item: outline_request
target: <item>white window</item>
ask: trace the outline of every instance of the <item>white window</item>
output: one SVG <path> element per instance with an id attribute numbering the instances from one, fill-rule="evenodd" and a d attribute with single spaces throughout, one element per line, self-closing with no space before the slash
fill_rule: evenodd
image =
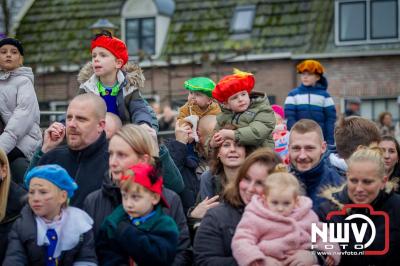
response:
<path id="1" fill-rule="evenodd" d="M 337 0 L 335 3 L 335 39 L 337 45 L 348 45 L 372 43 L 398 42 L 400 41 L 399 22 L 399 0 L 360 0 L 356 1 L 344 0 Z"/>
<path id="2" fill-rule="evenodd" d="M 255 6 L 253 5 L 247 5 L 243 6 L 240 6 L 236 7 L 234 15 L 232 19 L 230 29 L 233 34 L 248 33 L 252 31 L 253 26 L 253 22 L 255 14 Z"/>
<path id="3" fill-rule="evenodd" d="M 166 37 L 172 14 L 174 13 L 175 5 L 173 0 L 126 0 L 122 10 L 121 23 L 122 33 L 122 37 L 127 44 L 130 58 L 138 56 L 138 52 L 141 51 L 153 58 L 157 58 L 161 53 Z"/>

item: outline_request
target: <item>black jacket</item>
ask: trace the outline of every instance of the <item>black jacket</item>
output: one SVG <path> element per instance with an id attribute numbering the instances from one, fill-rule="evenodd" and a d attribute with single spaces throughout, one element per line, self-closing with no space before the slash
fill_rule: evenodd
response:
<path id="1" fill-rule="evenodd" d="M 122 201 L 121 196 L 120 189 L 112 183 L 108 175 L 105 175 L 104 178 L 102 188 L 91 193 L 86 199 L 84 203 L 83 210 L 87 212 L 91 216 L 94 221 L 93 229 L 96 237 L 98 235 L 101 226 L 106 217 L 112 213 L 116 207 L 120 205 Z M 179 229 L 179 244 L 173 265 L 191 265 L 192 259 L 192 252 L 190 242 L 189 231 L 186 222 L 179 196 L 171 190 L 164 188 L 163 193 L 171 208 L 163 208 L 163 212 L 174 219 Z"/>
<path id="2" fill-rule="evenodd" d="M 21 210 L 24 205 L 24 197 L 28 192 L 11 180 L 9 191 L 6 209 L 6 214 L 4 218 L 0 223 L 0 264 L 3 260 L 7 249 L 8 241 L 7 237 L 13 223 L 16 219 L 20 217 Z"/>
<path id="3" fill-rule="evenodd" d="M 389 217 L 389 238 L 390 240 L 388 253 L 384 255 L 375 255 L 377 256 L 367 255 L 364 256 L 360 255 L 342 255 L 342 257 L 339 265 L 349 265 L 353 266 L 362 265 L 375 265 L 379 266 L 400 265 L 400 207 L 400 195 L 392 192 L 387 192 L 381 191 L 376 198 L 371 204 L 375 212 L 376 211 L 383 211 L 387 213 Z M 337 215 L 333 216 L 329 222 L 337 223 L 340 222 L 345 222 L 345 218 L 352 214 L 360 213 L 368 216 L 373 222 L 376 228 L 376 236 L 374 240 L 367 250 L 383 250 L 384 246 L 385 236 L 384 238 L 385 226 L 384 219 L 378 215 L 371 215 L 367 209 L 359 209 L 353 208 L 345 215 L 341 216 Z M 329 201 L 324 202 L 317 211 L 317 213 L 322 221 L 326 222 L 326 217 L 329 212 L 342 209 L 343 206 L 338 204 L 348 204 L 352 203 L 348 196 L 347 187 L 345 186 L 342 188 L 331 188 L 325 191 L 324 194 Z M 355 251 L 353 248 L 356 241 L 351 233 L 349 248 L 346 248 L 346 251 Z M 366 240 L 370 239 L 371 231 L 368 226 L 366 233 Z M 361 229 L 361 225 L 357 227 Z"/>
<path id="4" fill-rule="evenodd" d="M 43 155 L 41 159 L 39 160 L 38 165 L 52 164 L 58 164 L 66 169 L 70 176 L 74 178 L 78 186 L 78 188 L 71 200 L 70 204 L 77 207 L 81 207 L 87 195 L 101 187 L 104 173 L 108 170 L 108 160 L 109 156 L 108 151 L 108 145 L 104 131 L 99 138 L 95 142 L 84 149 L 77 151 L 69 149 L 65 144 L 52 150 Z"/>
<path id="5" fill-rule="evenodd" d="M 173 160 L 181 173 L 185 186 L 183 191 L 180 194 L 185 215 L 188 212 L 189 208 L 195 205 L 197 196 L 200 186 L 200 182 L 196 174 L 196 169 L 199 165 L 199 162 L 193 159 L 188 156 L 187 145 L 175 140 L 171 139 L 164 142 L 167 147 Z"/>
<path id="6" fill-rule="evenodd" d="M 193 250 L 194 251 L 195 265 L 211 265 L 220 266 L 227 265 L 225 266 L 238 265 L 232 255 L 231 244 L 235 230 L 243 214 L 243 209 L 234 208 L 234 207 L 227 203 L 221 203 L 217 206 L 208 210 L 201 223 L 196 233 Z"/>
<path id="7" fill-rule="evenodd" d="M 20 218 L 15 222 L 9 235 L 9 244 L 3 266 L 17 266 L 21 265 L 40 266 L 46 265 L 47 253 L 45 246 L 37 246 L 37 228 L 35 218 L 31 208 L 27 205 L 22 209 Z M 59 266 L 73 266 L 74 262 L 79 261 L 85 261 L 93 263 L 97 263 L 94 244 L 94 239 L 92 230 L 89 231 L 81 235 L 80 242 L 73 248 L 71 250 L 63 251 L 60 256 Z"/>

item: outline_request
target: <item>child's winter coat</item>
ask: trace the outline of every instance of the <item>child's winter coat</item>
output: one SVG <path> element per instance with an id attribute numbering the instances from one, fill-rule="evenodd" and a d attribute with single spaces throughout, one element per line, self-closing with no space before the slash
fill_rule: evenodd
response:
<path id="1" fill-rule="evenodd" d="M 310 198 L 303 196 L 299 197 L 298 207 L 294 209 L 293 213 L 287 217 L 274 213 L 265 207 L 262 198 L 259 196 L 255 195 L 247 206 L 240 222 L 236 230 L 232 243 L 232 252 L 239 265 L 248 265 L 257 260 L 261 260 L 265 262 L 266 257 L 272 257 L 280 261 L 286 258 L 287 252 L 298 250 L 309 250 L 311 246 L 311 223 L 319 223 L 318 217 L 312 210 L 312 202 Z M 339 264 L 340 256 L 334 256 L 335 264 Z M 334 244 L 334 249 L 329 251 L 339 251 L 339 247 Z M 318 247 L 323 246 L 317 242 Z"/>

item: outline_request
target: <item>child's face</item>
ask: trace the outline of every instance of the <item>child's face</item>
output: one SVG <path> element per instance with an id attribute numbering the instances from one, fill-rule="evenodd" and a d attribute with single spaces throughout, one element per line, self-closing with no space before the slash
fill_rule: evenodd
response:
<path id="1" fill-rule="evenodd" d="M 51 220 L 55 217 L 60 214 L 61 207 L 67 200 L 67 192 L 61 190 L 56 186 L 52 183 L 44 179 L 40 178 L 32 178 L 30 182 L 29 189 L 28 201 L 30 206 L 33 211 L 37 216 L 47 218 L 45 219 Z"/>
<path id="2" fill-rule="evenodd" d="M 0 68 L 6 71 L 10 71 L 15 69 L 21 66 L 22 64 L 22 57 L 18 50 L 15 46 L 6 44 L 8 45 L 3 45 L 0 49 Z"/>
<path id="3" fill-rule="evenodd" d="M 148 190 L 142 187 L 138 190 L 138 186 L 141 186 L 137 184 L 130 187 L 129 191 L 121 190 L 123 207 L 125 211 L 130 217 L 135 218 L 144 216 L 149 213 L 153 210 L 155 205 L 159 203 L 160 199 L 159 195 Z M 131 181 L 126 181 L 129 182 Z"/>
<path id="4" fill-rule="evenodd" d="M 289 216 L 292 212 L 293 210 L 296 206 L 297 201 L 297 197 L 294 192 L 293 189 L 283 189 L 285 190 L 277 189 L 271 189 L 266 197 L 266 205 L 268 209 L 275 213 L 279 214 L 283 216 Z"/>
<path id="5" fill-rule="evenodd" d="M 245 89 L 244 91 L 241 91 L 229 97 L 226 103 L 226 107 L 234 112 L 238 113 L 243 112 L 247 110 L 250 104 L 250 98 L 248 93 Z"/>
<path id="6" fill-rule="evenodd" d="M 118 70 L 122 67 L 122 60 L 116 58 L 111 52 L 106 49 L 102 47 L 95 47 L 92 51 L 92 64 L 93 70 L 96 76 L 100 77 L 106 77 L 110 75 L 115 75 L 115 79 L 116 78 L 116 74 Z"/>
<path id="7" fill-rule="evenodd" d="M 189 91 L 188 97 L 188 101 L 195 105 L 199 106 L 201 109 L 205 109 L 210 105 L 212 101 L 211 98 L 204 94 L 199 92 L 193 91 Z"/>
<path id="8" fill-rule="evenodd" d="M 306 71 L 301 73 L 300 74 L 300 78 L 303 85 L 308 86 L 315 86 L 317 82 L 320 78 L 320 76 L 316 74 Z"/>

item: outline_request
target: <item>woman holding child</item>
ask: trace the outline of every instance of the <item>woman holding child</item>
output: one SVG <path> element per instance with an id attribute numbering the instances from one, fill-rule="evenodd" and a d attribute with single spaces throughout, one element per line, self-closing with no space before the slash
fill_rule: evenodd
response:
<path id="1" fill-rule="evenodd" d="M 327 220 L 327 214 L 332 211 L 338 210 L 342 210 L 346 204 L 367 204 L 371 206 L 374 211 L 384 211 L 388 216 L 390 222 L 387 229 L 382 215 L 372 215 L 368 209 L 364 208 L 356 208 L 348 209 L 345 215 L 334 215 L 329 222 L 338 223 L 342 223 L 349 215 L 358 214 L 366 215 L 374 224 L 376 231 L 376 235 L 373 241 L 367 250 L 374 250 L 381 251 L 385 249 L 385 230 L 389 229 L 389 235 L 388 252 L 384 255 L 375 256 L 355 255 L 342 256 L 341 265 L 400 265 L 400 255 L 398 251 L 400 247 L 400 231 L 398 227 L 400 223 L 400 214 L 399 210 L 400 202 L 400 196 L 393 191 L 393 183 L 390 182 L 385 172 L 385 164 L 380 150 L 373 148 L 362 148 L 352 154 L 348 160 L 347 181 L 346 185 L 339 188 L 330 188 L 322 194 L 329 200 L 320 206 L 319 215 L 321 220 Z M 340 245 L 341 248 L 347 251 L 360 251 L 355 249 L 355 244 L 360 244 L 356 241 L 354 236 L 350 233 L 350 240 L 346 247 Z M 371 229 L 367 228 L 364 240 L 368 241 L 372 234 Z"/>
<path id="2" fill-rule="evenodd" d="M 244 161 L 240 168 L 236 178 L 229 181 L 224 191 L 223 196 L 224 202 L 213 208 L 207 211 L 196 234 L 194 242 L 194 247 L 195 263 L 198 265 L 235 265 L 236 263 L 232 255 L 231 242 L 235 229 L 241 218 L 245 206 L 250 202 L 251 198 L 254 194 L 261 194 L 263 190 L 262 183 L 269 174 L 272 173 L 275 167 L 280 161 L 273 151 L 267 148 L 262 148 L 249 155 Z"/>

